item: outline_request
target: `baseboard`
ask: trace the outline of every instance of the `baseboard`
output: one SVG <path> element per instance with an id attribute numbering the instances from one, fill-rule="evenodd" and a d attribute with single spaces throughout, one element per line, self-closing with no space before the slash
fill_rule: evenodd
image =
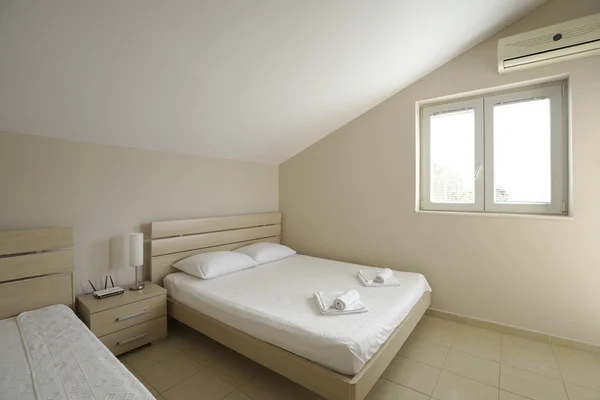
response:
<path id="1" fill-rule="evenodd" d="M 497 323 L 466 316 L 429 308 L 426 312 L 427 315 L 486 329 L 493 330 L 502 333 L 508 334 L 542 342 L 553 345 L 566 347 L 591 353 L 600 354 L 600 346 L 577 341 L 525 329 Z"/>

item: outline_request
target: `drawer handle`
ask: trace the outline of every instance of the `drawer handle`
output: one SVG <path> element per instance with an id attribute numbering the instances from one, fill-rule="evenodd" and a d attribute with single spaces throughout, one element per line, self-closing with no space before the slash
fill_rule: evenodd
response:
<path id="1" fill-rule="evenodd" d="M 143 314 L 147 313 L 147 310 L 145 309 L 139 312 L 124 316 L 119 317 L 115 320 L 118 321 L 122 321 L 126 320 L 143 315 Z"/>
<path id="2" fill-rule="evenodd" d="M 128 339 L 117 342 L 117 345 L 124 345 L 137 340 L 145 337 L 146 335 L 147 337 L 147 333 L 143 333 L 141 334 L 136 336 Z"/>

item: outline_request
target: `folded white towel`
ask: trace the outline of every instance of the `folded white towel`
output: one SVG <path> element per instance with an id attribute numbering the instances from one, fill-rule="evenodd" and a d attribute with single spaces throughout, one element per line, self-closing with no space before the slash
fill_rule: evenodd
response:
<path id="1" fill-rule="evenodd" d="M 393 274 L 388 278 L 386 279 L 384 283 L 376 283 L 375 279 L 379 271 L 366 270 L 358 270 L 357 276 L 359 280 L 363 286 L 371 287 L 394 286 L 400 286 L 400 283 Z"/>
<path id="2" fill-rule="evenodd" d="M 335 299 L 339 297 L 346 292 L 334 292 L 330 293 L 321 291 L 317 291 L 313 296 L 322 315 L 338 315 L 368 312 L 368 308 L 359 300 L 348 306 L 343 310 L 339 310 L 335 309 L 334 304 Z"/>
<path id="3" fill-rule="evenodd" d="M 360 301 L 360 294 L 355 290 L 353 289 L 349 291 L 342 294 L 334 299 L 333 307 L 337 310 L 342 311 L 346 309 L 358 301 Z"/>
<path id="4" fill-rule="evenodd" d="M 382 284 L 386 282 L 386 280 L 393 276 L 393 271 L 388 268 L 386 268 L 377 273 L 377 274 L 374 279 L 375 283 Z"/>

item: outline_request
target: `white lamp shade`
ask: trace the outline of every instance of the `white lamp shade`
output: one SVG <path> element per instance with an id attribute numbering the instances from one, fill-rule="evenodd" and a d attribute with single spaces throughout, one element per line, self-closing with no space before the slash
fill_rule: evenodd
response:
<path id="1" fill-rule="evenodd" d="M 143 233 L 130 233 L 129 238 L 129 263 L 131 267 L 143 266 Z"/>

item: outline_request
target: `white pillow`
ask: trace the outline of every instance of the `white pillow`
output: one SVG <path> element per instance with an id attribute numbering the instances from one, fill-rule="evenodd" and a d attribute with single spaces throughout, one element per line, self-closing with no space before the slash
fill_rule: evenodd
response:
<path id="1" fill-rule="evenodd" d="M 204 279 L 209 279 L 257 266 L 257 262 L 246 254 L 230 251 L 217 251 L 198 254 L 176 262 L 173 267 L 191 275 Z"/>
<path id="2" fill-rule="evenodd" d="M 279 244 L 267 242 L 258 243 L 242 247 L 234 250 L 234 252 L 242 253 L 249 256 L 256 261 L 259 265 L 279 260 L 290 256 L 297 253 L 296 251 L 286 246 Z"/>

